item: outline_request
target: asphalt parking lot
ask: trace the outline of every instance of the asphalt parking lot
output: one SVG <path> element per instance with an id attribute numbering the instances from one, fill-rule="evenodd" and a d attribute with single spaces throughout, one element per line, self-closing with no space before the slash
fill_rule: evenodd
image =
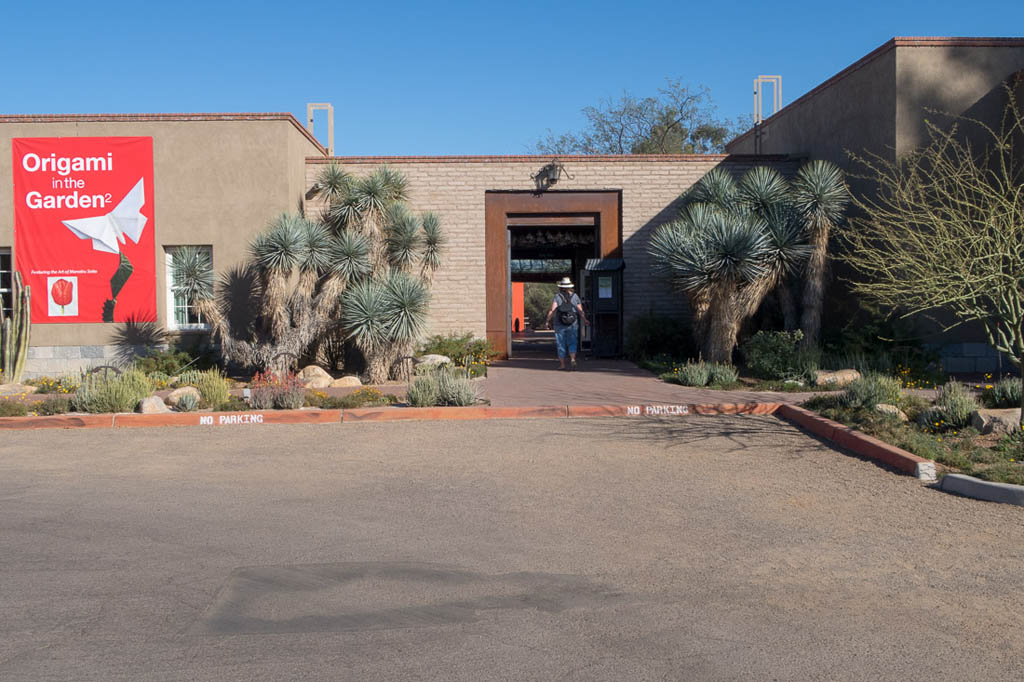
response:
<path id="1" fill-rule="evenodd" d="M 581 419 L 13 432 L 0 434 L 0 680 L 32 680 L 1019 680 L 1024 669 L 1024 509 L 950 496 L 863 460 L 838 453 L 772 416 L 665 419 Z"/>

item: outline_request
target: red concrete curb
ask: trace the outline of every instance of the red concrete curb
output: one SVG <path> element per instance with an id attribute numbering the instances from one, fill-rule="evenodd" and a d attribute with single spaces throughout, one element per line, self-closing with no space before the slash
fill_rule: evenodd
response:
<path id="1" fill-rule="evenodd" d="M 828 440 L 836 445 L 868 458 L 880 461 L 923 480 L 937 480 L 934 462 L 918 456 L 839 423 L 828 419 L 801 407 L 782 403 L 775 412 L 776 416 L 794 423 L 812 433 Z"/>
<path id="2" fill-rule="evenodd" d="M 469 407 L 450 407 L 396 408 L 392 407 L 347 409 L 343 411 L 341 422 L 429 420 L 519 419 L 524 418 L 561 418 L 567 416 L 567 408 L 562 406 L 518 407 L 500 407 L 473 406 Z"/>
<path id="3" fill-rule="evenodd" d="M 280 410 L 203 413 L 199 412 L 160 414 L 148 415 L 127 413 L 114 415 L 113 427 L 198 426 L 239 426 L 269 424 L 307 424 L 340 423 L 342 414 L 341 409 L 325 409 L 323 410 Z"/>
<path id="4" fill-rule="evenodd" d="M 662 416 L 713 415 L 758 414 L 772 414 L 779 407 L 778 403 L 725 403 L 721 404 L 649 404 L 631 405 L 567 406 L 568 416 L 572 418 L 597 417 L 615 417 Z"/>
<path id="5" fill-rule="evenodd" d="M 0 430 L 31 430 L 61 428 L 109 428 L 113 426 L 114 415 L 108 414 L 97 415 L 89 414 L 81 415 L 61 415 L 30 417 L 6 417 L 0 418 Z"/>

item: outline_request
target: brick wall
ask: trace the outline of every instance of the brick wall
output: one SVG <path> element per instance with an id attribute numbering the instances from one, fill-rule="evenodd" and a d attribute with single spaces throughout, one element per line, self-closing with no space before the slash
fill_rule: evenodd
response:
<path id="1" fill-rule="evenodd" d="M 434 280 L 430 333 L 470 331 L 482 337 L 485 331 L 485 192 L 489 190 L 527 190 L 535 188 L 531 176 L 552 158 L 536 157 L 339 157 L 334 160 L 352 174 L 363 175 L 384 162 L 404 173 L 408 177 L 410 204 L 415 211 L 433 211 L 439 214 L 449 239 L 443 265 Z M 647 244 L 656 227 L 676 217 L 679 195 L 715 166 L 722 164 L 738 175 L 754 165 L 769 163 L 789 175 L 796 166 L 780 157 L 727 157 L 720 155 L 641 156 L 625 157 L 560 157 L 568 174 L 557 183 L 556 190 L 622 190 L 623 257 L 626 262 L 624 287 L 626 319 L 651 308 L 661 313 L 686 314 L 682 297 L 651 275 Z M 312 187 L 326 160 L 309 158 L 306 165 L 307 186 Z M 309 217 L 318 215 L 322 204 L 315 198 L 306 204 Z"/>

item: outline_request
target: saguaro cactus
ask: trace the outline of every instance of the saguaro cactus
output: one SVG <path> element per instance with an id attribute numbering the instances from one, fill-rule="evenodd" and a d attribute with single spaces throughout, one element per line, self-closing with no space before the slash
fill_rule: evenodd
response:
<path id="1" fill-rule="evenodd" d="M 31 287 L 23 285 L 21 273 L 13 272 L 12 309 L 10 317 L 4 316 L 0 328 L 0 382 L 5 383 L 16 383 L 20 381 L 26 361 L 31 327 L 30 318 Z"/>

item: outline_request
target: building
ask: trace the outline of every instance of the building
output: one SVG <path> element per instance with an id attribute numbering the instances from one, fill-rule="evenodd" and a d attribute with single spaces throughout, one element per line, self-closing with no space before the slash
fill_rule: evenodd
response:
<path id="1" fill-rule="evenodd" d="M 9 307 L 10 271 L 20 262 L 51 259 L 55 265 L 32 267 L 35 284 L 29 375 L 52 374 L 113 361 L 115 333 L 127 318 L 153 323 L 183 334 L 202 333 L 203 327 L 185 300 L 176 300 L 168 285 L 168 260 L 176 246 L 208 246 L 218 273 L 243 262 L 250 239 L 281 212 L 319 213 L 316 179 L 326 163 L 336 162 L 357 175 L 385 163 L 407 174 L 412 208 L 438 212 L 450 240 L 445 261 L 434 280 L 430 332 L 473 332 L 508 350 L 512 318 L 509 292 L 512 282 L 529 277 L 515 262 L 544 258 L 564 261 L 577 280 L 587 257 L 619 257 L 625 262 L 623 312 L 626 319 L 645 312 L 683 313 L 684 301 L 651 275 L 646 243 L 656 227 L 676 216 L 678 197 L 710 169 L 721 164 L 738 174 L 755 164 L 771 164 L 790 175 L 804 157 L 826 158 L 845 163 L 844 149 L 904 150 L 922 142 L 924 106 L 934 106 L 960 113 L 980 105 L 1011 74 L 1024 67 L 1024 39 L 893 39 L 729 144 L 727 155 L 560 156 L 554 185 L 540 192 L 535 178 L 551 171 L 553 158 L 538 156 L 409 157 L 329 157 L 324 147 L 289 114 L 0 115 L 0 295 Z M 65 264 L 46 238 L 33 243 L 28 228 L 15 235 L 15 212 L 24 220 L 34 210 L 93 267 Z M 117 140 L 136 145 L 115 190 L 94 190 L 116 174 L 104 174 L 106 159 L 116 159 L 119 152 L 61 152 L 96 145 L 119 149 Z M 53 187 L 52 195 L 81 192 L 86 198 L 46 208 L 41 187 Z M 126 308 L 140 286 L 139 315 Z M 64 278 L 67 290 L 53 287 Z"/>
<path id="2" fill-rule="evenodd" d="M 941 127 L 960 115 L 998 126 L 1007 100 L 1005 86 L 1015 86 L 1024 102 L 1024 38 L 942 37 L 895 37 L 730 142 L 726 151 L 735 154 L 786 154 L 799 158 L 830 159 L 855 176 L 859 169 L 848 154 L 876 154 L 891 161 L 929 142 L 926 120 Z M 965 325 L 947 333 L 940 333 L 939 326 L 921 322 L 920 334 L 940 347 L 945 371 L 972 373 L 994 372 L 1012 366 L 984 340 L 984 333 L 975 325 Z M 853 192 L 869 192 L 871 187 L 852 176 L 850 184 Z"/>

